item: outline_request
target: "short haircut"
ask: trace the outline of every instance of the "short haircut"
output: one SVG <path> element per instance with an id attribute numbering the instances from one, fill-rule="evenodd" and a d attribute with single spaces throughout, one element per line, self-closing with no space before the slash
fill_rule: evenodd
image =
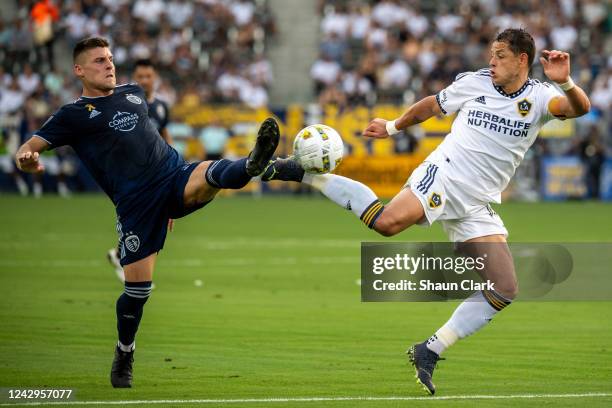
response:
<path id="1" fill-rule="evenodd" d="M 109 41 L 104 38 L 100 37 L 92 37 L 81 40 L 75 46 L 73 50 L 73 62 L 83 53 L 91 49 L 98 48 L 106 48 L 110 46 Z"/>
<path id="2" fill-rule="evenodd" d="M 528 32 L 521 28 L 518 29 L 514 28 L 509 28 L 498 34 L 494 41 L 508 43 L 508 48 L 516 55 L 522 53 L 526 53 L 528 57 L 528 66 L 531 66 L 534 60 L 535 54 L 535 44 L 533 38 Z"/>
<path id="3" fill-rule="evenodd" d="M 139 67 L 150 67 L 154 69 L 155 69 L 155 67 L 153 63 L 150 59 L 137 59 L 139 60 L 135 61 L 134 68 L 135 69 Z"/>

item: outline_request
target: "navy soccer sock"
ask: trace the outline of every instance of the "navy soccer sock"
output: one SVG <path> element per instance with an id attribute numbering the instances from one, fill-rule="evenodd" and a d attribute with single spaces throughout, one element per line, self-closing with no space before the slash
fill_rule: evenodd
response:
<path id="1" fill-rule="evenodd" d="M 118 299 L 116 304 L 117 322 L 118 333 L 120 345 L 126 346 L 130 346 L 134 343 L 135 337 L 143 312 L 143 308 L 149 297 L 152 289 L 152 281 L 146 281 L 144 282 L 125 282 L 125 288 L 124 292 Z"/>
<path id="2" fill-rule="evenodd" d="M 206 181 L 213 187 L 225 189 L 239 189 L 243 187 L 251 180 L 251 176 L 247 175 L 246 166 L 247 158 L 244 158 L 234 161 L 223 159 L 212 162 L 205 173 Z"/>

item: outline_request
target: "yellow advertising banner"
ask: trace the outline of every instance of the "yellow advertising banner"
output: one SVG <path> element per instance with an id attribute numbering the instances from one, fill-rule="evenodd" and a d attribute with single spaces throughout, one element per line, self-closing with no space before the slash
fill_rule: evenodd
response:
<path id="1" fill-rule="evenodd" d="M 424 160 L 424 157 L 416 154 L 407 154 L 405 155 L 381 156 L 371 156 L 361 157 L 351 156 L 345 157 L 335 173 L 361 182 L 369 186 L 380 197 L 390 198 L 397 194 L 401 189 L 414 169 Z"/>

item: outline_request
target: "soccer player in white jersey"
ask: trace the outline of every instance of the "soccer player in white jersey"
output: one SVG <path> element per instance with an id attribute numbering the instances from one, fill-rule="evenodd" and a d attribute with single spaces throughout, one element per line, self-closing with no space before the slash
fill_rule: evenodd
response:
<path id="1" fill-rule="evenodd" d="M 392 236 L 415 224 L 428 226 L 439 220 L 452 242 L 475 255 L 488 253 L 483 277 L 494 283 L 495 290 L 478 291 L 459 305 L 449 320 L 426 341 L 412 346 L 408 351 L 410 361 L 415 367 L 417 380 L 429 394 L 434 394 L 433 372 L 440 355 L 452 344 L 484 327 L 497 313 L 510 304 L 519 291 L 511 254 L 506 243 L 507 231 L 501 219 L 490 207 L 489 202 L 500 203 L 501 194 L 543 125 L 554 118 L 564 119 L 582 116 L 590 110 L 590 102 L 584 91 L 572 82 L 570 75 L 570 55 L 561 51 L 543 51 L 540 59 L 545 75 L 561 89 L 562 93 L 553 86 L 527 77 L 536 52 L 532 35 L 521 29 L 508 29 L 499 34 L 491 45 L 490 68 L 458 75 L 453 83 L 435 95 L 429 96 L 410 106 L 401 117 L 391 121 L 378 118 L 371 121 L 363 133 L 366 137 L 385 138 L 436 115 L 457 113 L 449 135 L 410 176 L 404 188 L 387 205 L 383 205 L 369 187 L 350 179 L 333 174 L 319 175 L 305 174 L 292 159 L 277 159 L 261 178 L 265 180 L 276 179 L 298 181 L 314 186 L 330 199 L 355 213 L 364 223 L 384 236 Z"/>

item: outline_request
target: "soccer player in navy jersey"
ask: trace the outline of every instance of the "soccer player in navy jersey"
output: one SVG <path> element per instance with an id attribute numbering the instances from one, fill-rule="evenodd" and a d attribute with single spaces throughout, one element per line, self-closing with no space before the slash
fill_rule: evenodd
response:
<path id="1" fill-rule="evenodd" d="M 148 113 L 149 119 L 157 130 L 162 138 L 170 145 L 172 145 L 172 138 L 167 128 L 169 120 L 169 110 L 167 104 L 156 96 L 155 91 L 155 84 L 158 78 L 157 72 L 151 60 L 147 59 L 141 59 L 134 62 L 133 79 L 144 91 L 148 108 Z M 117 246 L 107 251 L 107 257 L 109 261 L 114 268 L 117 276 L 120 281 L 125 282 L 124 272 L 120 262 L 120 248 Z M 169 219 L 169 229 L 172 230 L 173 221 Z"/>
<path id="2" fill-rule="evenodd" d="M 71 146 L 116 207 L 121 262 L 125 273 L 125 289 L 116 302 L 118 340 L 110 376 L 113 387 L 132 387 L 132 367 L 136 333 L 143 313 L 143 307 L 151 293 L 152 277 L 157 254 L 163 247 L 169 219 L 180 218 L 208 204 L 222 188 L 239 189 L 264 171 L 279 142 L 279 125 L 272 119 L 266 119 L 260 127 L 256 143 L 248 158 L 232 161 L 226 159 L 193 163 L 188 163 L 162 139 L 149 119 L 146 95 L 139 86 L 131 84 L 117 86 L 113 58 L 108 41 L 97 36 L 77 42 L 73 51 L 73 72 L 81 80 L 83 88 L 82 96 L 74 102 L 63 106 L 16 152 L 15 161 L 20 170 L 32 173 L 45 171 L 39 156 L 42 151 L 65 145 Z"/>

